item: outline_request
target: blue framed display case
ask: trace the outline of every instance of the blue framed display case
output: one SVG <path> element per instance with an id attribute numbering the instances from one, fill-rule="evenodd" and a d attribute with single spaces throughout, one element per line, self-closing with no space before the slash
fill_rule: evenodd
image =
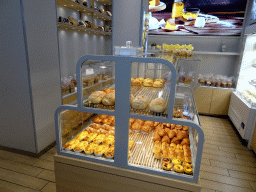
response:
<path id="1" fill-rule="evenodd" d="M 204 133 L 200 126 L 199 118 L 196 109 L 192 91 L 189 87 L 176 86 L 176 73 L 175 66 L 167 60 L 155 58 L 145 58 L 122 56 L 100 56 L 86 55 L 79 59 L 76 67 L 77 83 L 77 106 L 66 105 L 58 108 L 55 113 L 56 140 L 57 142 L 57 154 L 64 156 L 78 159 L 112 166 L 180 180 L 194 183 L 198 183 L 204 139 Z M 161 160 L 155 158 L 152 151 L 154 147 L 154 143 L 153 132 L 145 132 L 136 130 L 132 131 L 129 125 L 131 119 L 138 121 L 147 121 L 156 123 L 162 126 L 167 126 L 171 129 L 172 125 L 179 127 L 186 133 L 190 143 L 181 145 L 182 140 L 179 140 L 175 145 L 179 143 L 185 154 L 185 145 L 189 146 L 190 161 L 194 172 L 190 174 L 179 173 L 172 170 L 171 171 L 163 170 Z M 107 63 L 111 68 L 115 82 L 104 91 L 114 89 L 115 101 L 114 106 L 101 107 L 103 104 L 92 104 L 91 95 L 87 95 L 82 92 L 82 72 L 85 66 L 94 63 L 102 62 L 101 68 L 105 68 Z M 164 66 L 164 72 L 156 77 L 161 78 L 165 77 L 165 83 L 164 87 L 158 88 L 138 86 L 131 86 L 131 77 L 135 78 L 139 73 L 132 68 L 136 67 L 139 68 L 145 64 L 152 65 L 160 65 Z M 87 132 L 86 137 L 90 134 L 96 133 L 110 135 L 114 135 L 114 141 L 110 147 L 114 146 L 114 159 L 108 159 L 106 154 L 102 156 L 101 151 L 93 156 L 87 148 L 89 140 L 95 142 L 91 137 L 88 141 L 82 136 L 83 132 Z M 166 108 L 164 112 L 153 112 L 145 109 L 132 109 L 131 100 L 131 94 L 135 95 L 135 100 L 139 95 L 148 96 L 151 105 L 153 98 L 163 98 L 166 102 Z M 104 115 L 110 117 L 113 121 L 107 125 L 111 125 L 106 131 L 102 131 L 102 126 L 108 126 L 100 124 L 101 128 L 97 130 L 90 132 L 92 125 L 96 118 L 103 117 Z M 82 150 L 76 150 L 72 147 L 69 148 L 65 147 L 68 142 L 73 141 L 78 143 L 84 139 L 86 147 L 82 147 Z M 150 74 L 144 73 L 145 80 Z M 163 146 L 164 140 L 160 141 L 163 150 Z M 181 111 L 180 116 L 174 115 Z M 171 141 L 167 139 L 168 147 Z M 171 158 L 169 163 L 173 166 Z"/>

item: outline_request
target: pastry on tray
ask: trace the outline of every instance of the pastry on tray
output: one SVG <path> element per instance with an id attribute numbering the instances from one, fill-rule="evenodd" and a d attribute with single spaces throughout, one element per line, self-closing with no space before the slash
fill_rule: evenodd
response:
<path id="1" fill-rule="evenodd" d="M 153 80 L 151 79 L 145 79 L 143 82 L 143 86 L 148 87 L 152 87 L 153 85 Z"/>
<path id="2" fill-rule="evenodd" d="M 141 95 L 139 96 L 138 96 L 134 99 L 132 103 L 132 107 L 135 109 L 146 109 L 148 105 L 149 101 L 148 97 L 146 96 Z"/>
<path id="3" fill-rule="evenodd" d="M 104 105 L 114 105 L 115 103 L 115 92 L 111 92 L 107 94 L 103 97 L 102 102 Z"/>
<path id="4" fill-rule="evenodd" d="M 167 104 L 167 103 L 164 99 L 160 98 L 155 98 L 157 99 L 154 99 L 150 102 L 149 107 L 151 111 L 160 113 L 163 112 L 164 112 L 165 108 L 166 110 Z"/>
<path id="5" fill-rule="evenodd" d="M 64 147 L 66 150 L 72 150 L 80 141 L 75 139 L 73 140 L 72 140 L 65 144 Z"/>
<path id="6" fill-rule="evenodd" d="M 115 92 L 115 90 L 111 88 L 108 88 L 101 90 L 107 94 L 114 92 Z"/>
<path id="7" fill-rule="evenodd" d="M 88 101 L 90 103 L 98 104 L 101 103 L 103 98 L 106 94 L 104 91 L 96 91 L 94 92 L 89 96 Z"/>
<path id="8" fill-rule="evenodd" d="M 153 83 L 153 87 L 160 87 L 160 88 L 164 86 L 164 84 L 160 81 L 154 81 Z"/>

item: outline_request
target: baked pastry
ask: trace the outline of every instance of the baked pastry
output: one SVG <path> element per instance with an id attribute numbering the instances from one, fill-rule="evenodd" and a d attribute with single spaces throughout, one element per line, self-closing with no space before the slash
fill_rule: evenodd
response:
<path id="1" fill-rule="evenodd" d="M 103 97 L 102 102 L 104 105 L 114 105 L 115 103 L 115 92 L 112 92 L 107 94 Z"/>
<path id="2" fill-rule="evenodd" d="M 132 103 L 132 107 L 135 109 L 146 109 L 148 105 L 149 101 L 148 97 L 141 95 L 139 96 L 138 96 L 134 99 Z"/>
<path id="3" fill-rule="evenodd" d="M 145 126 L 146 125 L 150 127 L 153 127 L 154 126 L 154 122 L 152 121 L 145 121 L 143 125 Z"/>
<path id="4" fill-rule="evenodd" d="M 174 171 L 179 173 L 183 173 L 184 171 L 184 169 L 182 165 L 174 165 Z"/>
<path id="5" fill-rule="evenodd" d="M 134 99 L 134 97 L 132 93 L 130 96 L 130 103 L 131 105 Z"/>
<path id="6" fill-rule="evenodd" d="M 135 122 L 133 123 L 139 123 L 137 124 L 143 125 L 144 123 L 144 121 L 140 119 L 135 119 Z"/>
<path id="7" fill-rule="evenodd" d="M 80 141 L 75 139 L 73 140 L 72 140 L 65 144 L 64 147 L 66 150 L 72 150 Z"/>
<path id="8" fill-rule="evenodd" d="M 171 143 L 180 144 L 180 139 L 179 139 L 175 137 L 171 140 Z"/>
<path id="9" fill-rule="evenodd" d="M 161 151 L 156 152 L 154 153 L 154 157 L 157 159 L 161 159 L 162 155 Z"/>
<path id="10" fill-rule="evenodd" d="M 89 96 L 88 101 L 92 103 L 97 104 L 101 103 L 101 102 L 103 98 L 106 94 L 104 91 L 96 91 L 94 92 Z"/>
<path id="11" fill-rule="evenodd" d="M 132 83 L 133 83 L 134 86 L 139 86 L 143 83 L 142 82 L 141 80 L 137 78 L 138 79 L 134 79 Z"/>
<path id="12" fill-rule="evenodd" d="M 171 124 L 171 129 L 173 129 L 177 126 L 175 124 Z"/>
<path id="13" fill-rule="evenodd" d="M 164 162 L 163 165 L 163 169 L 166 170 L 170 171 L 173 167 L 173 165 L 169 162 Z"/>
<path id="14" fill-rule="evenodd" d="M 184 172 L 187 174 L 191 174 L 189 175 L 193 174 L 193 170 L 192 167 L 188 166 L 184 166 Z"/>
<path id="15" fill-rule="evenodd" d="M 155 79 L 154 82 L 158 81 L 164 84 L 165 82 L 165 80 L 163 79 Z"/>
<path id="16" fill-rule="evenodd" d="M 177 144 L 176 148 L 179 149 L 183 150 L 183 148 L 182 144 Z"/>
<path id="17" fill-rule="evenodd" d="M 159 136 L 163 137 L 163 136 L 167 135 L 167 134 L 164 129 L 158 129 L 157 134 L 158 132 Z"/>
<path id="18" fill-rule="evenodd" d="M 167 104 L 167 103 L 164 99 L 160 98 L 155 98 L 157 99 L 154 99 L 150 102 L 149 107 L 151 111 L 160 113 L 163 112 L 164 112 L 165 108 L 166 110 Z"/>
<path id="19" fill-rule="evenodd" d="M 176 132 L 172 130 L 168 132 L 168 137 L 171 139 L 175 137 L 176 136 Z"/>
<path id="20" fill-rule="evenodd" d="M 143 82 L 143 86 L 148 87 L 152 87 L 153 85 L 153 80 L 151 79 L 145 79 Z"/>
<path id="21" fill-rule="evenodd" d="M 157 122 L 156 123 L 155 121 L 153 126 L 155 127 L 159 125 L 161 123 Z"/>
<path id="22" fill-rule="evenodd" d="M 184 144 L 183 147 L 184 152 L 187 148 L 188 149 L 190 150 L 190 146 L 188 144 Z"/>
<path id="23" fill-rule="evenodd" d="M 107 118 L 105 119 L 103 119 L 102 123 L 107 125 L 111 125 L 112 124 L 112 120 Z"/>
<path id="24" fill-rule="evenodd" d="M 178 130 L 181 130 L 182 129 L 182 125 L 176 125 L 176 127 L 174 127 Z"/>
<path id="25" fill-rule="evenodd" d="M 170 149 L 171 148 L 175 149 L 177 145 L 175 143 L 171 143 L 170 145 Z"/>
<path id="26" fill-rule="evenodd" d="M 141 124 L 135 122 L 132 126 L 132 128 L 131 126 L 132 130 L 136 131 L 134 132 L 139 132 L 141 128 Z"/>
<path id="27" fill-rule="evenodd" d="M 189 138 L 185 138 L 181 141 L 181 145 L 189 145 L 190 143 L 190 142 Z"/>
<path id="28" fill-rule="evenodd" d="M 134 141 L 130 139 L 129 140 L 129 149 L 131 149 L 134 145 Z"/>
<path id="29" fill-rule="evenodd" d="M 92 128 L 98 129 L 101 128 L 101 125 L 96 123 L 93 124 L 89 126 Z M 100 117 L 99 116 L 99 118 L 100 118 Z"/>
<path id="30" fill-rule="evenodd" d="M 154 6 L 158 6 L 160 4 L 160 0 L 149 0 L 149 5 Z"/>
<path id="31" fill-rule="evenodd" d="M 168 158 L 162 158 L 162 163 L 171 163 L 171 160 Z"/>
<path id="32" fill-rule="evenodd" d="M 162 142 L 165 142 L 170 143 L 170 140 L 168 136 L 164 136 L 162 139 Z"/>
<path id="33" fill-rule="evenodd" d="M 106 158 L 110 159 L 114 157 L 114 150 L 108 150 L 104 153 L 106 157 Z"/>
<path id="34" fill-rule="evenodd" d="M 157 132 L 156 131 L 153 135 L 153 141 L 161 141 L 161 137 L 159 136 Z"/>
<path id="35" fill-rule="evenodd" d="M 184 161 L 183 164 L 184 168 L 186 165 L 188 167 L 192 167 L 192 163 L 190 162 Z"/>
<path id="36" fill-rule="evenodd" d="M 111 88 L 108 88 L 101 90 L 107 94 L 115 92 L 115 90 Z"/>
<path id="37" fill-rule="evenodd" d="M 172 162 L 174 165 L 181 165 L 181 161 L 178 159 L 173 159 Z"/>
<path id="38" fill-rule="evenodd" d="M 164 84 L 162 82 L 158 81 L 154 81 L 153 86 L 154 87 L 163 87 Z"/>
<path id="39" fill-rule="evenodd" d="M 99 117 L 97 117 L 93 119 L 93 122 L 96 123 L 101 123 L 103 119 Z"/>
<path id="40" fill-rule="evenodd" d="M 189 130 L 188 129 L 188 126 L 184 126 L 181 128 L 185 131 Z"/>
<path id="41" fill-rule="evenodd" d="M 141 131 L 146 134 L 150 133 L 152 130 L 152 128 L 151 127 L 147 125 L 143 125 L 142 127 L 141 125 Z"/>
<path id="42" fill-rule="evenodd" d="M 83 141 L 79 143 L 74 147 L 74 151 L 76 152 L 80 152 L 84 150 L 88 145 L 88 142 L 87 141 Z"/>

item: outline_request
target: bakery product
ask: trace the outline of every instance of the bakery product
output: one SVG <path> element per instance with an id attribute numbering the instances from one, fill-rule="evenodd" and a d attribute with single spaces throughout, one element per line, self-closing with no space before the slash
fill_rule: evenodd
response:
<path id="1" fill-rule="evenodd" d="M 158 6 L 160 4 L 160 0 L 149 0 L 149 5 L 154 6 Z"/>
<path id="2" fill-rule="evenodd" d="M 176 27 L 175 23 L 171 23 L 170 20 L 170 19 L 166 21 L 165 29 L 176 30 L 177 29 L 177 25 Z"/>
<path id="3" fill-rule="evenodd" d="M 104 91 L 97 91 L 95 92 L 94 92 L 89 96 L 88 101 L 89 102 L 96 104 L 102 103 L 101 102 L 103 98 L 106 94 Z"/>
<path id="4" fill-rule="evenodd" d="M 144 123 L 144 121 L 140 119 L 135 119 L 135 122 L 133 123 L 139 123 L 141 125 L 145 124 Z"/>
<path id="5" fill-rule="evenodd" d="M 157 132 L 156 131 L 153 135 L 153 141 L 161 141 L 161 137 L 159 136 Z"/>
<path id="6" fill-rule="evenodd" d="M 135 122 L 132 126 L 133 127 L 131 127 L 133 131 L 138 132 L 139 132 L 141 128 L 141 124 Z"/>
<path id="7" fill-rule="evenodd" d="M 162 142 L 170 143 L 170 140 L 168 136 L 164 136 L 162 139 Z"/>
<path id="8" fill-rule="evenodd" d="M 164 129 L 158 129 L 157 134 L 158 132 L 159 136 L 163 137 L 163 136 L 167 135 L 167 134 Z"/>
<path id="9" fill-rule="evenodd" d="M 147 134 L 151 132 L 152 130 L 152 128 L 151 127 L 147 125 L 143 125 L 141 128 L 142 133 Z"/>
<path id="10" fill-rule="evenodd" d="M 108 88 L 101 90 L 107 94 L 114 92 L 115 92 L 115 90 L 111 88 Z"/>
<path id="11" fill-rule="evenodd" d="M 184 171 L 184 169 L 182 165 L 174 165 L 174 171 L 179 173 L 183 173 Z"/>
<path id="12" fill-rule="evenodd" d="M 174 165 L 181 165 L 181 161 L 180 160 L 176 158 L 177 159 L 173 159 L 172 162 Z"/>
<path id="13" fill-rule="evenodd" d="M 167 103 L 164 99 L 160 98 L 155 98 L 157 99 L 153 99 L 150 103 L 149 107 L 151 111 L 160 113 L 163 112 L 164 112 L 165 108 L 166 110 L 167 104 Z"/>
<path id="14" fill-rule="evenodd" d="M 134 99 L 134 97 L 132 93 L 130 96 L 130 103 L 131 105 Z"/>
<path id="15" fill-rule="evenodd" d="M 164 162 L 163 165 L 163 169 L 166 170 L 170 171 L 172 169 L 173 165 L 169 162 Z"/>
<path id="16" fill-rule="evenodd" d="M 151 79 L 145 79 L 143 82 L 143 86 L 148 87 L 152 87 L 153 85 L 153 80 Z"/>
<path id="17" fill-rule="evenodd" d="M 142 83 L 143 82 L 139 79 L 138 78 L 134 79 L 132 83 L 134 83 L 132 85 L 136 86 L 140 86 Z"/>
<path id="18" fill-rule="evenodd" d="M 97 117 L 93 119 L 93 122 L 96 123 L 100 123 L 104 120 L 102 118 L 98 117 Z"/>
<path id="19" fill-rule="evenodd" d="M 153 86 L 154 87 L 163 87 L 164 84 L 160 81 L 154 81 Z"/>
<path id="20" fill-rule="evenodd" d="M 188 166 L 184 166 L 184 172 L 187 174 L 191 174 L 189 175 L 193 174 L 193 170 L 192 167 Z"/>
<path id="21" fill-rule="evenodd" d="M 139 96 L 137 96 L 132 102 L 132 107 L 135 109 L 146 109 L 148 105 L 149 101 L 148 97 L 141 95 Z"/>
<path id="22" fill-rule="evenodd" d="M 181 145 L 189 145 L 190 143 L 190 142 L 189 138 L 185 138 L 181 141 Z"/>
<path id="23" fill-rule="evenodd" d="M 107 94 L 103 97 L 102 102 L 104 105 L 114 105 L 115 103 L 115 92 L 112 92 Z"/>
<path id="24" fill-rule="evenodd" d="M 176 132 L 172 130 L 168 132 L 168 137 L 171 139 L 175 137 L 176 136 Z"/>
<path id="25" fill-rule="evenodd" d="M 143 125 L 145 126 L 146 125 L 150 127 L 153 127 L 154 126 L 154 122 L 152 121 L 145 121 Z"/>

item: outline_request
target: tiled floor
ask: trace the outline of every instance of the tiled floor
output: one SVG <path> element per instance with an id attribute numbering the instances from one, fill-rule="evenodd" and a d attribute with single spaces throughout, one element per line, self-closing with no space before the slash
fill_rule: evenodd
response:
<path id="1" fill-rule="evenodd" d="M 217 192 L 221 191 L 228 192 L 251 192 L 256 191 L 256 158 L 253 152 L 248 150 L 241 142 L 236 132 L 229 122 L 228 120 L 206 116 L 200 116 L 201 123 L 205 134 L 205 141 L 201 167 L 200 178 L 201 186 L 203 187 L 202 192 Z M 52 192 L 56 191 L 55 186 L 55 182 L 53 156 L 56 152 L 56 148 L 55 147 L 38 159 L 26 156 L 16 154 L 0 150 L 0 191 L 9 192 L 30 192 L 35 191 Z"/>

